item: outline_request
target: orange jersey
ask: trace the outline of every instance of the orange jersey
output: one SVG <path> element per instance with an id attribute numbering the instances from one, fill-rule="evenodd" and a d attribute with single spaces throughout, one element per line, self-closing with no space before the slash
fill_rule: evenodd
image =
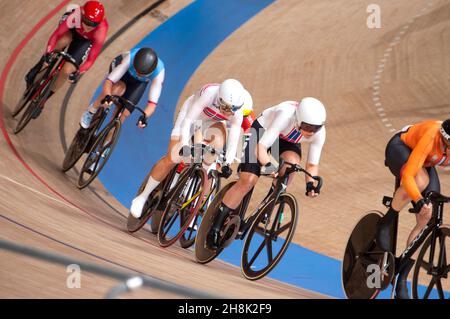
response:
<path id="1" fill-rule="evenodd" d="M 401 183 L 412 200 L 416 202 L 422 198 L 420 191 L 417 186 L 414 178 L 423 167 L 444 166 L 450 166 L 450 160 L 445 153 L 445 147 L 442 140 L 440 132 L 440 128 L 442 121 L 429 120 L 410 126 L 405 132 L 401 134 L 401 139 L 412 151 L 407 162 L 403 168 L 401 174 Z"/>

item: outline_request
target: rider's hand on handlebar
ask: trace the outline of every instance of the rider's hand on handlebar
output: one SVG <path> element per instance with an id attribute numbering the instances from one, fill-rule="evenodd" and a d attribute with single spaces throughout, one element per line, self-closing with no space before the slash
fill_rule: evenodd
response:
<path id="1" fill-rule="evenodd" d="M 102 105 L 106 105 L 110 106 L 113 102 L 112 100 L 113 100 L 112 96 L 110 95 L 106 95 L 104 99 L 101 102 Z"/>
<path id="2" fill-rule="evenodd" d="M 228 164 L 224 166 L 223 166 L 221 170 L 221 177 L 226 178 L 224 179 L 228 179 L 231 176 L 233 172 L 230 166 Z"/>
<path id="3" fill-rule="evenodd" d="M 182 157 L 190 157 L 191 155 L 191 147 L 188 145 L 183 145 L 179 152 L 179 155 Z"/>
<path id="4" fill-rule="evenodd" d="M 138 127 L 142 129 L 146 127 L 147 125 L 147 120 L 148 120 L 146 116 L 145 115 L 141 115 L 139 118 L 138 123 Z"/>
<path id="5" fill-rule="evenodd" d="M 264 166 L 264 174 L 266 175 L 270 175 L 271 177 L 276 178 L 278 175 L 278 167 L 272 163 L 270 162 Z"/>
<path id="6" fill-rule="evenodd" d="M 432 217 L 431 216 L 432 210 L 432 203 L 423 199 L 421 199 L 416 203 L 416 207 L 419 212 L 419 215 Z"/>
<path id="7" fill-rule="evenodd" d="M 80 73 L 77 71 L 74 72 L 70 74 L 69 74 L 68 78 L 69 82 L 73 84 L 77 82 L 78 81 L 80 77 Z"/>
<path id="8" fill-rule="evenodd" d="M 305 195 L 309 197 L 314 198 L 318 196 L 319 194 L 319 192 L 317 192 L 317 188 L 315 187 L 313 182 L 307 182 L 306 185 L 306 193 Z"/>
<path id="9" fill-rule="evenodd" d="M 44 56 L 44 61 L 46 64 L 50 64 L 52 60 L 53 56 L 53 52 L 48 52 L 50 53 L 46 53 Z"/>

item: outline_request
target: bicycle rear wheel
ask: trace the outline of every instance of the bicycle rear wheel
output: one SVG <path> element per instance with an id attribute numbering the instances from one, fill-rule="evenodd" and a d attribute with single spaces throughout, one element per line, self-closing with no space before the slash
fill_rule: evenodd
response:
<path id="1" fill-rule="evenodd" d="M 92 124 L 90 128 L 86 129 L 80 127 L 72 141 L 67 151 L 63 162 L 62 169 L 63 172 L 66 172 L 72 168 L 78 161 L 84 153 L 91 139 L 103 121 L 106 116 L 105 112 L 103 108 L 102 108 L 97 111 L 95 116 L 92 121 Z"/>
<path id="2" fill-rule="evenodd" d="M 118 141 L 119 135 L 120 135 L 121 125 L 120 121 L 115 121 L 106 127 L 100 134 L 90 150 L 82 168 L 80 172 L 78 183 L 78 188 L 82 189 L 88 186 L 96 178 L 103 168 L 112 154 L 114 148 Z M 107 141 L 108 135 L 113 129 L 113 133 L 110 141 Z"/>
<path id="3" fill-rule="evenodd" d="M 207 242 L 207 235 L 211 229 L 213 223 L 218 213 L 218 210 L 223 198 L 228 190 L 237 182 L 233 181 L 225 186 L 218 192 L 216 196 L 212 202 L 206 210 L 202 218 L 200 226 L 198 230 L 197 235 L 195 241 L 195 257 L 197 262 L 203 264 L 209 263 L 213 260 L 222 252 L 223 248 L 215 249 L 210 248 Z"/>
<path id="4" fill-rule="evenodd" d="M 201 169 L 194 169 L 191 174 L 183 177 L 179 182 L 174 191 L 172 196 L 169 200 L 166 208 L 162 216 L 158 231 L 158 241 L 162 247 L 167 247 L 178 241 L 197 215 L 197 214 L 203 203 L 208 181 L 205 170 Z"/>
<path id="5" fill-rule="evenodd" d="M 435 238 L 432 232 L 423 245 L 417 259 L 414 271 L 412 285 L 413 299 L 450 299 L 450 262 L 448 259 L 448 254 L 450 251 L 450 226 L 446 225 L 442 225 L 437 231 Z"/>
<path id="6" fill-rule="evenodd" d="M 356 224 L 349 238 L 345 251 L 342 264 L 342 282 L 345 293 L 348 299 L 374 299 L 382 289 L 382 286 L 387 286 L 391 280 L 392 276 L 384 276 L 381 274 L 380 286 L 374 285 L 368 285 L 368 280 L 372 273 L 368 267 L 372 266 L 381 265 L 384 257 L 383 252 L 376 252 L 377 248 L 375 240 L 379 220 L 384 216 L 380 211 L 370 211 Z M 393 267 L 394 262 L 391 258 L 390 262 Z M 391 266 L 390 275 L 394 273 Z"/>
<path id="7" fill-rule="evenodd" d="M 272 210 L 273 200 L 271 200 L 261 209 L 248 232 L 244 245 L 241 260 L 241 268 L 245 277 L 250 280 L 257 280 L 267 275 L 279 262 L 285 253 L 293 237 L 296 228 L 298 217 L 298 213 L 297 202 L 291 194 L 285 193 L 279 196 L 275 205 Z"/>
<path id="8" fill-rule="evenodd" d="M 26 105 L 32 101 L 32 97 L 34 93 L 35 93 L 37 89 L 38 83 L 36 83 L 27 89 L 26 89 L 20 100 L 16 105 L 12 111 L 11 114 L 14 118 L 15 117 L 24 109 Z"/>
<path id="9" fill-rule="evenodd" d="M 219 191 L 221 186 L 220 178 L 215 170 L 211 178 L 211 187 L 210 185 L 211 190 L 206 202 L 201 208 L 199 212 L 195 217 L 193 222 L 189 225 L 188 229 L 184 232 L 180 238 L 180 244 L 182 248 L 187 249 L 194 245 L 197 232 L 199 225 L 200 227 L 201 218 L 208 207 L 212 202 Z"/>
<path id="10" fill-rule="evenodd" d="M 31 102 L 25 110 L 16 126 L 14 130 L 14 134 L 17 134 L 21 132 L 28 124 L 31 120 L 33 114 L 39 106 L 37 102 L 38 101 L 31 101 Z"/>
<path id="11" fill-rule="evenodd" d="M 160 222 L 162 213 L 161 209 L 166 209 L 161 207 L 166 205 L 161 202 L 165 194 L 169 189 L 175 175 L 178 167 L 176 166 L 169 174 L 152 192 L 149 196 L 143 208 L 142 214 L 139 218 L 135 218 L 132 214 L 129 214 L 127 222 L 127 228 L 130 233 L 136 232 L 142 228 L 147 223 L 150 218 L 152 218 L 150 228 L 150 232 L 154 234 L 158 233 L 158 229 Z M 136 195 L 137 196 L 142 193 L 147 183 L 150 176 L 150 171 L 140 186 Z"/>

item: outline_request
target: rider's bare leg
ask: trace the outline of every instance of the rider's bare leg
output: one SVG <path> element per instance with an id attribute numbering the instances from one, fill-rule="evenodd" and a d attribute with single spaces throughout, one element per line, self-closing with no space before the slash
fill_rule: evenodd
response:
<path id="1" fill-rule="evenodd" d="M 66 62 L 68 63 L 65 63 L 53 86 L 53 87 L 52 91 L 55 92 L 62 86 L 68 77 L 70 73 L 72 73 L 76 71 L 76 67 L 70 63 Z M 55 46 L 55 51 L 60 51 L 67 47 L 72 41 L 72 35 L 70 31 L 68 31 L 59 39 Z"/>
<path id="2" fill-rule="evenodd" d="M 411 200 L 404 188 L 401 185 L 396 192 L 393 199 L 391 207 L 396 211 L 399 212 L 409 204 Z M 416 217 L 416 225 L 408 238 L 407 246 L 411 243 L 411 242 L 419 233 L 425 226 L 431 218 L 431 214 L 423 214 L 419 213 Z M 421 192 L 425 190 L 429 183 L 429 178 L 428 173 L 423 167 L 419 172 L 415 178 L 416 183 L 420 191 Z"/>
<path id="3" fill-rule="evenodd" d="M 181 159 L 179 155 L 179 150 L 181 147 L 180 138 L 178 137 L 172 136 L 171 140 L 169 143 L 168 150 L 167 154 L 158 161 L 153 167 L 146 185 L 144 189 L 133 201 L 131 206 L 130 211 L 133 216 L 137 218 L 142 214 L 142 209 L 144 205 L 146 200 L 151 193 L 170 172 Z"/>
<path id="4" fill-rule="evenodd" d="M 212 125 L 206 130 L 204 135 L 200 136 L 194 136 L 194 142 L 198 144 L 198 138 L 201 138 L 203 142 L 213 147 L 217 151 L 222 152 L 225 144 L 226 136 L 226 129 L 224 124 L 219 122 Z M 218 156 L 208 153 L 204 156 L 202 166 L 208 173 L 212 170 L 216 170 L 216 161 Z M 207 188 L 209 189 L 212 183 L 212 179 L 208 179 L 207 184 Z"/>
<path id="5" fill-rule="evenodd" d="M 89 107 L 89 111 L 94 114 L 102 105 L 101 102 L 107 95 L 112 95 L 121 96 L 125 93 L 126 89 L 126 86 L 124 82 L 120 81 L 116 83 L 112 84 L 111 82 L 107 81 L 105 81 L 102 92 L 101 93 L 97 98 Z"/>
<path id="6" fill-rule="evenodd" d="M 223 203 L 232 210 L 235 210 L 240 204 L 247 193 L 258 183 L 259 177 L 253 173 L 245 172 L 241 172 L 238 180 L 230 189 L 225 195 L 223 199 Z"/>
<path id="7" fill-rule="evenodd" d="M 390 232 L 390 228 L 397 217 L 399 212 L 409 204 L 411 200 L 409 196 L 405 190 L 403 186 L 400 186 L 395 193 L 392 202 L 391 206 L 386 214 L 380 222 L 379 227 L 379 232 L 378 237 L 381 242 L 382 238 L 388 239 Z M 428 186 L 429 180 L 428 174 L 426 170 L 422 168 L 415 177 L 415 181 L 421 193 Z M 414 239 L 423 227 L 423 220 L 421 216 L 420 223 L 419 221 L 409 236 L 408 243 L 410 242 L 410 238 Z M 388 244 L 386 242 L 382 244 L 382 248 Z"/>

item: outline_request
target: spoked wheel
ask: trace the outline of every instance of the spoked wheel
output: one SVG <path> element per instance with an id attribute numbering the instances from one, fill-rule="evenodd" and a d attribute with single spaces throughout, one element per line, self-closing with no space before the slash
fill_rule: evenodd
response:
<path id="1" fill-rule="evenodd" d="M 28 124 L 31 121 L 33 114 L 39 106 L 38 105 L 37 101 L 31 101 L 28 106 L 23 113 L 21 117 L 14 130 L 14 134 L 17 134 L 21 132 Z"/>
<path id="2" fill-rule="evenodd" d="M 197 262 L 203 264 L 209 263 L 217 257 L 222 251 L 225 247 L 220 247 L 217 249 L 210 248 L 207 242 L 207 235 L 209 232 L 216 217 L 223 198 L 226 193 L 236 182 L 235 181 L 228 184 L 218 192 L 216 196 L 209 206 L 206 210 L 202 218 L 200 226 L 198 230 L 197 235 L 195 241 L 195 257 Z"/>
<path id="3" fill-rule="evenodd" d="M 374 299 L 378 295 L 380 291 L 388 287 L 392 280 L 395 273 L 395 259 L 392 253 L 387 253 L 380 250 L 375 243 L 375 239 L 379 221 L 384 215 L 378 211 L 370 211 L 357 223 L 352 232 L 346 247 L 342 264 L 342 281 L 345 294 L 350 299 Z"/>
<path id="4" fill-rule="evenodd" d="M 442 225 L 437 232 L 437 236 L 433 237 L 433 233 L 429 235 L 422 247 L 416 262 L 412 284 L 413 298 L 418 299 L 450 299 L 450 262 L 448 258 L 448 255 L 450 251 L 450 226 L 446 225 Z"/>
<path id="5" fill-rule="evenodd" d="M 11 114 L 14 118 L 15 117 L 32 101 L 32 98 L 39 86 L 39 83 L 35 83 L 32 85 L 27 89 L 25 91 L 20 100 L 12 111 Z"/>
<path id="6" fill-rule="evenodd" d="M 22 109 L 28 104 L 27 108 L 26 108 L 21 117 L 14 130 L 14 134 L 18 134 L 26 127 L 33 117 L 33 115 L 39 108 L 43 108 L 46 101 L 50 93 L 50 90 L 57 75 L 53 75 L 53 77 L 44 87 L 39 94 L 35 94 L 34 98 L 24 105 L 23 104 Z M 36 115 L 35 119 L 38 117 Z"/>
<path id="7" fill-rule="evenodd" d="M 266 205 L 260 212 L 254 221 L 249 231 L 244 244 L 241 260 L 241 268 L 245 277 L 250 280 L 257 280 L 267 275 L 278 263 L 286 251 L 293 237 L 296 228 L 298 217 L 298 212 L 297 203 L 294 197 L 289 194 L 285 193 L 281 194 L 272 211 L 273 200 L 269 201 Z"/>
<path id="8" fill-rule="evenodd" d="M 63 172 L 67 172 L 69 170 L 74 166 L 84 153 L 88 145 L 90 140 L 99 126 L 103 120 L 106 114 L 102 107 L 96 114 L 92 121 L 92 124 L 90 128 L 86 129 L 80 127 L 72 141 L 67 151 L 63 162 L 62 169 Z"/>
<path id="9" fill-rule="evenodd" d="M 158 232 L 158 240 L 161 246 L 167 247 L 175 243 L 183 234 L 191 224 L 195 218 L 204 201 L 205 194 L 207 190 L 207 183 L 208 181 L 205 170 L 201 169 L 196 169 L 189 176 L 187 175 L 181 178 L 174 191 L 172 196 L 169 200 L 166 208 L 162 216 Z"/>
<path id="10" fill-rule="evenodd" d="M 78 188 L 82 189 L 88 186 L 98 175 L 101 171 L 111 155 L 118 140 L 121 128 L 121 125 L 119 121 L 115 121 L 112 125 L 108 126 L 101 132 L 88 154 L 86 161 L 85 161 L 80 173 L 78 183 Z M 113 132 L 112 135 L 108 141 L 108 136 L 112 129 Z"/>
<path id="11" fill-rule="evenodd" d="M 217 171 L 214 171 L 213 175 L 211 178 L 211 184 L 210 188 L 211 190 L 209 196 L 204 204 L 200 209 L 199 213 L 196 215 L 194 219 L 180 238 L 180 243 L 181 247 L 187 249 L 191 247 L 195 243 L 195 239 L 197 234 L 198 227 L 200 226 L 201 218 L 206 210 L 212 202 L 220 189 L 220 178 L 218 175 Z"/>

